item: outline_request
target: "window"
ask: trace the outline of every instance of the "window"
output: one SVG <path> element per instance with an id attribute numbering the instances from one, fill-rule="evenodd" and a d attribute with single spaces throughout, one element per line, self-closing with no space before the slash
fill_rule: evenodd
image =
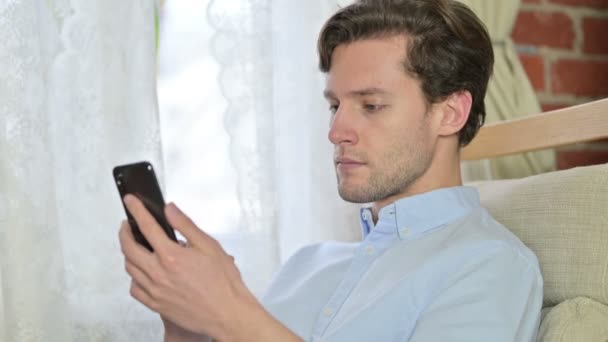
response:
<path id="1" fill-rule="evenodd" d="M 213 34 L 213 30 L 206 20 L 206 11 L 209 0 L 200 1 L 168 1 L 164 4 L 161 21 L 159 52 L 158 91 L 165 177 L 166 196 L 168 201 L 174 201 L 204 230 L 214 235 L 234 232 L 238 230 L 239 210 L 236 188 L 236 176 L 230 161 L 229 138 L 224 129 L 223 115 L 226 108 L 226 104 L 219 88 L 218 81 L 219 66 L 209 51 L 209 44 Z"/>

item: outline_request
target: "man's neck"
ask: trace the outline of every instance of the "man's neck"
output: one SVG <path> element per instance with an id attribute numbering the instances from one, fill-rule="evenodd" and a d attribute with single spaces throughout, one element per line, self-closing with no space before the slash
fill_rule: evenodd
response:
<path id="1" fill-rule="evenodd" d="M 380 200 L 373 203 L 371 208 L 373 216 L 374 223 L 377 223 L 379 213 L 382 208 L 400 199 L 416 195 L 443 188 L 453 187 L 463 185 L 460 170 L 460 159 L 459 154 L 449 153 L 451 154 L 437 154 L 447 156 L 442 158 L 436 158 L 426 172 L 409 186 L 399 193 Z"/>

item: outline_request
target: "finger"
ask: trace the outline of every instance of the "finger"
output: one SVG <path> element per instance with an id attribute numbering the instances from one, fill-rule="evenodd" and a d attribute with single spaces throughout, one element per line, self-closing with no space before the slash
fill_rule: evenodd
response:
<path id="1" fill-rule="evenodd" d="M 150 244 L 154 250 L 160 253 L 170 247 L 169 242 L 174 243 L 169 239 L 155 219 L 146 208 L 140 199 L 133 195 L 129 194 L 125 196 L 124 201 L 125 205 L 136 221 L 140 230 L 146 239 Z"/>
<path id="2" fill-rule="evenodd" d="M 143 255 L 148 255 L 152 253 L 136 241 L 134 236 L 130 225 L 127 220 L 123 220 L 120 227 L 119 234 L 119 240 L 122 252 L 126 257 L 130 257 L 134 256 L 138 258 Z"/>
<path id="3" fill-rule="evenodd" d="M 131 296 L 144 305 L 153 311 L 158 312 L 160 306 L 153 299 L 148 292 L 135 281 L 132 280 L 131 285 L 130 292 Z"/>
<path id="4" fill-rule="evenodd" d="M 122 252 L 126 259 L 140 269 L 146 274 L 149 275 L 157 262 L 153 254 L 143 246 L 136 242 L 131 230 L 129 223 L 126 220 L 122 222 L 119 234 L 119 238 Z"/>
<path id="5" fill-rule="evenodd" d="M 198 228 L 191 219 L 180 210 L 174 203 L 171 203 L 165 207 L 165 214 L 171 226 L 182 234 L 187 240 L 189 245 L 203 251 L 210 252 L 218 249 L 222 250 L 218 242 L 213 238 Z"/>
<path id="6" fill-rule="evenodd" d="M 151 278 L 142 270 L 128 260 L 125 260 L 125 269 L 127 273 L 131 276 L 133 281 L 134 281 L 148 293 L 150 293 L 149 289 L 150 290 L 153 285 Z"/>

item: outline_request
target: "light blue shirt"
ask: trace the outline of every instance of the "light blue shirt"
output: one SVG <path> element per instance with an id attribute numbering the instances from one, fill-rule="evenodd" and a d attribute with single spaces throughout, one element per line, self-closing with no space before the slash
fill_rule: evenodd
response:
<path id="1" fill-rule="evenodd" d="M 417 341 L 495 341 L 535 341 L 540 319 L 543 281 L 535 255 L 514 235 L 491 217 L 480 204 L 478 192 L 472 187 L 454 187 L 441 189 L 399 200 L 381 209 L 375 226 L 369 208 L 361 209 L 361 224 L 365 240 L 357 243 L 327 242 L 303 248 L 294 254 L 276 275 L 262 302 L 270 313 L 306 341 Z"/>

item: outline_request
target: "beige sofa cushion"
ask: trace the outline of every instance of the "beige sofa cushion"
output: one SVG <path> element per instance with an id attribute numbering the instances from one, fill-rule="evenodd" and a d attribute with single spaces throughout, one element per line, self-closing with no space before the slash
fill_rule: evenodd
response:
<path id="1" fill-rule="evenodd" d="M 502 180 L 470 183 L 479 189 L 482 202 L 495 218 L 516 234 L 525 244 L 535 252 L 539 260 L 544 279 L 544 306 L 553 306 L 565 300 L 577 297 L 588 297 L 608 305 L 608 164 L 594 166 L 583 167 L 512 180 Z"/>
<path id="2" fill-rule="evenodd" d="M 602 304 L 587 298 L 579 297 L 564 302 L 551 309 L 547 314 L 541 325 L 538 338 L 538 342 L 604 342 L 608 341 L 608 306 Z"/>

